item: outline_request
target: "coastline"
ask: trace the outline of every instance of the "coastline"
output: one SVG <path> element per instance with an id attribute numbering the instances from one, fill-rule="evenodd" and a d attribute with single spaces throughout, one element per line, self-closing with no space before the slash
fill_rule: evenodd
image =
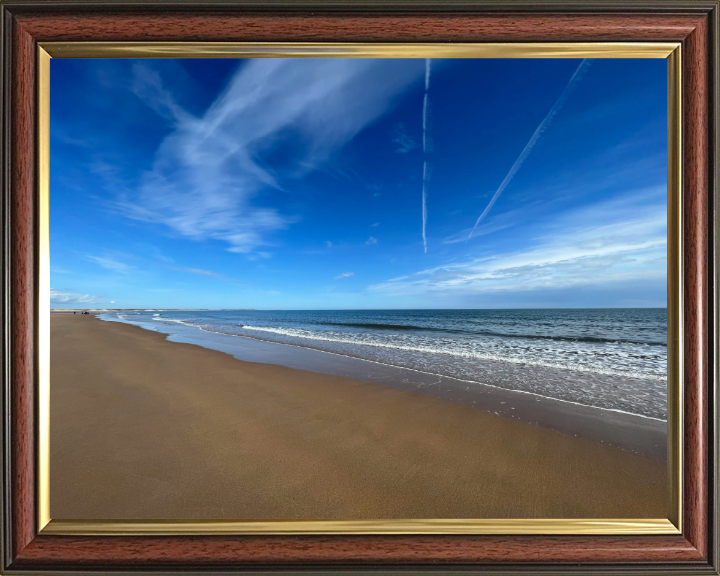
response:
<path id="1" fill-rule="evenodd" d="M 664 337 L 663 316 L 636 309 L 589 310 L 440 310 L 196 311 L 177 312 L 153 311 L 100 314 L 99 318 L 134 323 L 174 335 L 182 326 L 196 329 L 195 334 L 212 333 L 249 338 L 326 352 L 508 390 L 520 392 L 667 421 L 667 345 L 660 342 Z M 628 315 L 628 322 L 624 324 L 620 311 Z"/>
<path id="2" fill-rule="evenodd" d="M 191 344 L 227 353 L 242 361 L 273 364 L 312 372 L 361 380 L 389 386 L 403 391 L 418 392 L 443 400 L 457 403 L 497 415 L 536 425 L 568 435 L 615 447 L 663 463 L 667 462 L 667 421 L 618 410 L 596 407 L 519 390 L 510 390 L 495 385 L 468 381 L 307 347 L 209 331 L 179 323 L 123 321 L 110 318 L 99 318 L 104 321 L 125 323 L 168 335 L 168 341 Z"/>
<path id="3" fill-rule="evenodd" d="M 410 388 L 343 376 L 319 374 L 293 367 L 240 360 L 226 353 L 189 343 L 168 341 L 164 334 L 117 322 L 102 322 L 93 317 L 55 314 L 51 316 L 51 509 L 53 518 L 485 518 L 621 518 L 666 517 L 665 466 L 661 462 L 466 405 L 464 401 L 448 400 Z M 602 420 L 589 426 L 613 428 L 613 423 Z M 491 394 L 486 392 L 483 401 L 487 408 Z"/>

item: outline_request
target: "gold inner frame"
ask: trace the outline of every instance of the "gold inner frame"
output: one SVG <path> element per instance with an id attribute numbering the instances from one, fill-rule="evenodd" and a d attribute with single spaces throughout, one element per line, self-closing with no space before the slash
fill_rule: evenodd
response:
<path id="1" fill-rule="evenodd" d="M 37 404 L 38 426 L 38 509 L 38 531 L 44 534 L 102 535 L 245 534 L 586 534 L 680 534 L 682 529 L 682 434 L 683 430 L 682 375 L 682 228 L 681 77 L 681 45 L 677 43 L 612 42 L 580 43 L 395 44 L 321 43 L 41 42 L 38 46 L 37 68 L 38 110 L 37 138 L 38 212 L 38 386 Z M 63 58 L 257 58 L 261 57 L 386 58 L 663 58 L 667 60 L 668 148 L 668 436 L 668 519 L 421 519 L 363 520 L 53 520 L 50 515 L 50 261 L 49 234 L 50 104 L 50 61 L 52 57 Z"/>

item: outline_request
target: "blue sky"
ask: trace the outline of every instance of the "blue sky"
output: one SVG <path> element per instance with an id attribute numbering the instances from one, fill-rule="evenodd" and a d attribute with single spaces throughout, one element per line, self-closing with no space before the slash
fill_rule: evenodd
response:
<path id="1" fill-rule="evenodd" d="M 51 307 L 327 309 L 360 308 L 462 308 L 666 306 L 666 62 L 662 60 L 441 60 L 277 59 L 247 60 L 51 60 Z"/>

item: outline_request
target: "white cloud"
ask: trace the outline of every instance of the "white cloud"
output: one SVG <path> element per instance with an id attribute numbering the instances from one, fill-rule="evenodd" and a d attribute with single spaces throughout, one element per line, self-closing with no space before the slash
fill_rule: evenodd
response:
<path id="1" fill-rule="evenodd" d="M 96 303 L 102 301 L 99 297 L 88 295 L 90 294 L 84 294 L 84 295 L 71 292 L 64 292 L 51 288 L 50 293 L 50 300 L 51 304 L 85 304 Z"/>
<path id="2" fill-rule="evenodd" d="M 141 63 L 135 63 L 133 66 L 133 76 L 132 91 L 160 115 L 166 118 L 179 122 L 192 120 L 190 116 L 175 101 L 172 95 L 164 86 L 160 75 L 157 71 L 150 67 Z"/>
<path id="3" fill-rule="evenodd" d="M 636 217 L 614 222 L 587 222 L 593 213 L 602 221 L 611 202 L 603 206 L 595 206 L 585 209 L 585 218 L 577 211 L 562 218 L 563 222 L 586 222 L 584 226 L 566 226 L 562 231 L 536 239 L 533 246 L 525 250 L 451 263 L 397 278 L 369 287 L 373 291 L 397 295 L 447 291 L 455 294 L 564 288 L 594 285 L 598 286 L 638 280 L 656 281 L 663 280 L 666 274 L 666 213 L 663 205 L 650 206 Z"/>
<path id="4" fill-rule="evenodd" d="M 396 129 L 395 137 L 393 138 L 393 142 L 399 146 L 395 150 L 396 153 L 408 153 L 417 147 L 418 143 L 408 134 L 404 124 L 399 124 Z"/>
<path id="5" fill-rule="evenodd" d="M 263 251 L 259 251 L 252 254 L 251 254 L 247 256 L 248 260 L 254 261 L 258 260 L 262 258 L 264 259 L 268 259 L 272 257 L 272 253 Z"/>
<path id="6" fill-rule="evenodd" d="M 533 208 L 526 205 L 521 208 L 509 210 L 492 216 L 484 221 L 473 233 L 473 239 L 486 235 L 517 225 L 520 218 L 527 213 L 528 210 Z M 468 227 L 445 238 L 440 243 L 445 244 L 466 243 L 468 240 L 468 236 L 472 229 Z"/>
<path id="7" fill-rule="evenodd" d="M 377 238 L 373 237 L 370 237 L 366 242 L 366 244 L 370 245 L 378 243 L 378 242 Z"/>
<path id="8" fill-rule="evenodd" d="M 86 259 L 95 263 L 106 269 L 119 273 L 128 273 L 136 268 L 135 267 L 108 257 L 100 257 L 88 255 Z"/>
<path id="9" fill-rule="evenodd" d="M 354 274 L 354 272 L 345 272 L 339 275 L 334 278 L 335 280 L 353 276 Z"/>
<path id="10" fill-rule="evenodd" d="M 171 269 L 176 271 L 180 271 L 187 272 L 200 275 L 203 275 L 220 278 L 224 275 L 217 273 L 209 271 L 202 269 L 193 268 L 177 267 L 168 267 Z"/>
<path id="11" fill-rule="evenodd" d="M 333 244 L 332 243 L 331 241 L 326 241 L 325 243 L 327 247 L 327 248 L 331 248 Z"/>
<path id="12" fill-rule="evenodd" d="M 193 117 L 178 107 L 153 70 L 143 63 L 135 67 L 134 91 L 159 113 L 175 121 L 175 130 L 160 144 L 151 170 L 146 173 L 136 195 L 119 199 L 114 207 L 129 218 L 163 224 L 184 236 L 198 240 L 214 239 L 227 243 L 230 251 L 244 253 L 269 243 L 268 236 L 297 220 L 293 215 L 282 214 L 276 209 L 253 205 L 254 198 L 263 189 L 283 187 L 281 180 L 295 178 L 322 164 L 366 126 L 388 110 L 393 98 L 422 73 L 422 67 L 414 61 L 346 59 L 289 59 L 269 58 L 248 61 L 237 70 L 226 89 L 200 118 Z M 301 151 L 281 171 L 262 160 L 277 144 L 302 141 Z"/>

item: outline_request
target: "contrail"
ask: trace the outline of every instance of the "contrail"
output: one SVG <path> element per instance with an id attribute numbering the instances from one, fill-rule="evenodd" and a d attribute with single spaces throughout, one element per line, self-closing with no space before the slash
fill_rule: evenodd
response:
<path id="1" fill-rule="evenodd" d="M 431 68 L 431 59 L 425 58 L 425 89 L 423 105 L 423 152 L 424 156 L 423 169 L 422 204 L 422 235 L 424 248 L 424 252 L 427 253 L 426 227 L 427 219 L 427 178 L 428 174 L 427 157 L 428 150 L 427 131 L 427 125 L 429 101 L 428 93 L 429 89 Z"/>
<path id="2" fill-rule="evenodd" d="M 526 159 L 542 134 L 550 125 L 554 117 L 562 107 L 575 86 L 582 77 L 591 63 L 591 60 L 583 59 L 557 100 L 536 130 L 517 159 L 493 196 L 485 209 L 476 222 L 468 237 L 469 240 L 480 222 L 484 219 L 498 198 L 507 186 Z"/>
<path id="3" fill-rule="evenodd" d="M 429 89 L 431 68 L 430 59 L 425 59 L 425 89 L 423 107 L 423 152 L 427 152 L 426 128 L 427 130 L 428 102 L 428 93 Z"/>
<path id="4" fill-rule="evenodd" d="M 423 164 L 423 177 L 422 200 L 422 235 L 424 248 L 424 252 L 427 253 L 426 229 L 427 215 L 426 192 L 426 182 L 427 164 L 425 161 Z"/>

